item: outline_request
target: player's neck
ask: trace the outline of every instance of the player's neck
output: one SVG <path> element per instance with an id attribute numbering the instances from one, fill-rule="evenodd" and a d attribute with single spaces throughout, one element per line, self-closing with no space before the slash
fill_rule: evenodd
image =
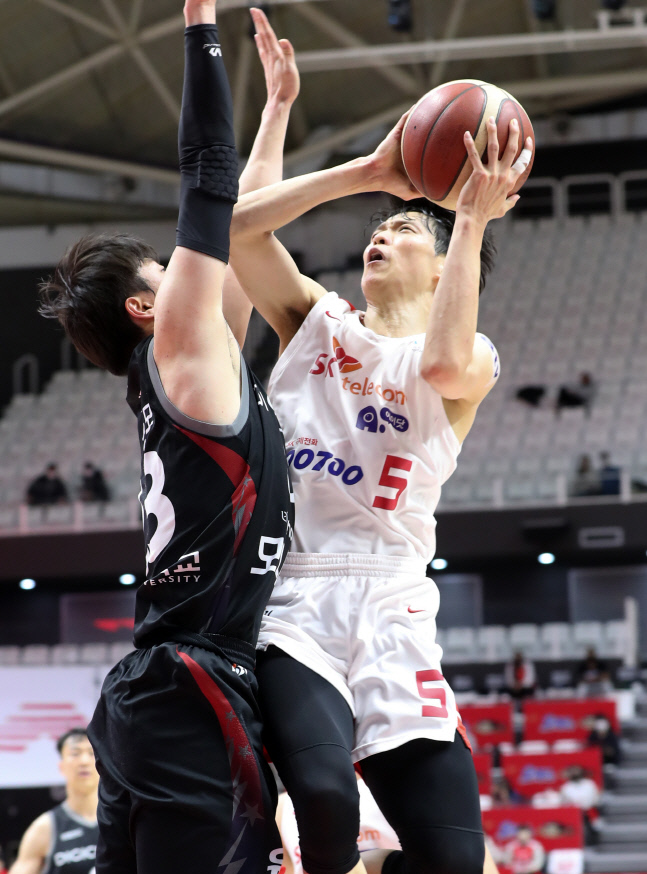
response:
<path id="1" fill-rule="evenodd" d="M 424 333 L 427 325 L 431 300 L 430 296 L 426 295 L 415 299 L 405 300 L 400 299 L 396 300 L 367 302 L 367 308 L 363 320 L 365 326 L 377 334 L 392 337 L 404 337 Z"/>
<path id="2" fill-rule="evenodd" d="M 81 793 L 68 789 L 66 800 L 67 807 L 74 813 L 81 817 L 90 821 L 96 820 L 97 816 L 98 794 L 98 790 Z"/>

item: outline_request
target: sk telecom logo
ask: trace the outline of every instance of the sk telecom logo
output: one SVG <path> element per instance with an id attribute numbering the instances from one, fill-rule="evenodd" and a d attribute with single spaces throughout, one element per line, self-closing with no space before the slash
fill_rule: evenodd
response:
<path id="1" fill-rule="evenodd" d="M 337 339 L 333 337 L 333 356 L 326 353 L 322 353 L 318 355 L 312 369 L 308 372 L 315 375 L 322 374 L 333 377 L 333 365 L 337 365 L 339 372 L 346 373 L 361 369 L 362 365 L 358 360 L 347 354 Z"/>

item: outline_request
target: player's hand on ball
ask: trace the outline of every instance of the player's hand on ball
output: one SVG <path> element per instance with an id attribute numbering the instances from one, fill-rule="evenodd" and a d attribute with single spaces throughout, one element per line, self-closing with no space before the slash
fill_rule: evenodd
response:
<path id="1" fill-rule="evenodd" d="M 499 218 L 506 214 L 519 200 L 519 194 L 510 195 L 518 178 L 523 174 L 531 158 L 533 145 L 532 140 L 528 138 L 518 159 L 514 160 L 519 146 L 519 125 L 515 118 L 510 122 L 508 140 L 504 153 L 500 159 L 496 124 L 494 118 L 489 118 L 487 125 L 488 133 L 487 164 L 483 164 L 470 133 L 466 131 L 464 139 L 469 159 L 472 166 L 472 173 L 462 190 L 456 206 L 456 214 L 468 214 L 485 223 L 494 218 Z"/>
<path id="2" fill-rule="evenodd" d="M 376 183 L 375 190 L 380 190 L 398 197 L 404 200 L 409 200 L 421 197 L 420 193 L 412 184 L 404 168 L 401 151 L 401 143 L 403 131 L 409 112 L 402 116 L 397 124 L 380 144 L 370 158 L 376 175 Z"/>
<path id="3" fill-rule="evenodd" d="M 286 103 L 292 104 L 298 95 L 300 88 L 300 78 L 295 59 L 294 49 L 287 39 L 278 40 L 264 12 L 257 8 L 251 8 L 250 11 L 256 31 L 255 40 L 258 52 L 264 71 L 268 98 L 268 102 Z"/>

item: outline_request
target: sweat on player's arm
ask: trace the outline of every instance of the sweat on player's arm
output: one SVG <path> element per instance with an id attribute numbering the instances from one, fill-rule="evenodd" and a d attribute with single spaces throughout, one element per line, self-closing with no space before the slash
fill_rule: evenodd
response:
<path id="1" fill-rule="evenodd" d="M 234 211 L 231 227 L 231 261 L 237 276 L 250 300 L 277 332 L 283 348 L 296 332 L 312 307 L 325 292 L 322 286 L 300 273 L 292 257 L 274 236 L 274 232 L 320 204 L 352 194 L 383 190 L 406 200 L 420 195 L 409 181 L 404 170 L 400 153 L 400 142 L 406 115 L 398 123 L 372 155 L 350 161 L 340 166 L 293 178 L 241 197 Z"/>

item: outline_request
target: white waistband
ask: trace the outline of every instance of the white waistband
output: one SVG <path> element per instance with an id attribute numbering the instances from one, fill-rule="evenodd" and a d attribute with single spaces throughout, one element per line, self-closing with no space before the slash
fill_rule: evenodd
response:
<path id="1" fill-rule="evenodd" d="M 425 577 L 427 568 L 424 560 L 417 558 L 368 554 L 328 554 L 289 552 L 285 560 L 280 575 L 284 577 L 327 576 L 372 576 L 385 577 L 404 574 Z"/>

